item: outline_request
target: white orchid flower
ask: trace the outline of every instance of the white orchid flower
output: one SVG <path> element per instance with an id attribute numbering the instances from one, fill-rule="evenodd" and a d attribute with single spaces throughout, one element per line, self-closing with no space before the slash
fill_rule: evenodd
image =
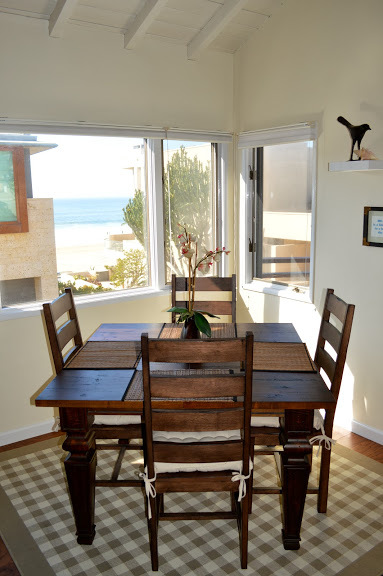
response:
<path id="1" fill-rule="evenodd" d="M 181 250 L 181 257 L 185 257 L 189 259 L 191 259 L 193 256 L 195 252 L 195 250 L 187 246 L 183 246 Z"/>
<path id="2" fill-rule="evenodd" d="M 209 273 L 210 268 L 209 263 L 205 262 L 203 262 L 198 266 L 198 270 L 201 274 L 205 275 Z"/>

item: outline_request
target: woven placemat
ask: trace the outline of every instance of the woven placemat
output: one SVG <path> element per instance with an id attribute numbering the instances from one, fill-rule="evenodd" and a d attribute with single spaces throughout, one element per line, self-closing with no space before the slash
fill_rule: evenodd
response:
<path id="1" fill-rule="evenodd" d="M 304 343 L 285 343 L 263 342 L 254 342 L 253 365 L 253 369 L 263 371 L 293 371 L 316 372 L 316 368 Z"/>
<path id="2" fill-rule="evenodd" d="M 236 338 L 235 328 L 235 324 L 231 323 L 210 323 L 211 331 L 211 338 Z M 161 332 L 160 337 L 162 339 L 176 339 L 180 338 L 183 324 L 165 324 Z M 204 339 L 208 337 L 201 333 L 201 337 Z"/>
<path id="3" fill-rule="evenodd" d="M 66 367 L 70 369 L 119 369 L 136 368 L 141 350 L 141 342 L 137 341 L 113 342 L 92 341 L 87 343 Z"/>

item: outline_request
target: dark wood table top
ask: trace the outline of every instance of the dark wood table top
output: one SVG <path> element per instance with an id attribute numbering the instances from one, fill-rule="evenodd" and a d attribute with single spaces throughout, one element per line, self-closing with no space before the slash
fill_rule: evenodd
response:
<path id="1" fill-rule="evenodd" d="M 140 370 L 140 364 L 127 368 L 112 369 L 76 368 L 74 364 L 72 369 L 65 369 L 53 379 L 35 401 L 36 406 L 65 407 L 122 410 L 142 412 L 142 396 L 129 397 L 129 389 L 133 384 L 136 370 Z M 253 409 L 303 409 L 328 408 L 335 405 L 335 401 L 320 375 L 309 365 L 307 370 L 294 371 L 272 370 L 262 371 L 255 369 L 253 373 Z M 103 324 L 95 332 L 87 343 L 114 342 L 127 342 L 131 348 L 131 342 L 139 342 L 142 332 L 148 332 L 151 337 L 158 337 L 166 327 L 172 332 L 172 325 L 154 324 Z M 304 347 L 293 325 L 289 324 L 235 324 L 237 336 L 245 335 L 247 330 L 253 331 L 256 340 L 255 347 L 257 342 L 284 343 L 297 343 Z M 215 330 L 216 337 L 221 337 L 225 330 L 225 325 L 220 324 Z M 86 357 L 84 346 L 84 354 L 89 362 L 89 350 Z M 232 332 L 234 325 L 227 325 Z"/>

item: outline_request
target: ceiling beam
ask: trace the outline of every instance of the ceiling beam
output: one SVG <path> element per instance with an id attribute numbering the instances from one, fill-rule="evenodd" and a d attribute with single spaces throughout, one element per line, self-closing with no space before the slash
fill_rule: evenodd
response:
<path id="1" fill-rule="evenodd" d="M 63 35 L 65 25 L 73 13 L 77 3 L 78 3 L 78 0 L 57 0 L 56 5 L 50 17 L 49 22 L 49 35 L 53 37 L 62 37 Z"/>
<path id="2" fill-rule="evenodd" d="M 206 25 L 190 42 L 187 47 L 187 56 L 189 60 L 197 60 L 201 54 L 216 38 L 224 28 L 237 14 L 248 1 L 249 0 L 227 0 L 216 12 Z"/>
<path id="3" fill-rule="evenodd" d="M 129 50 L 134 49 L 138 40 L 144 35 L 151 24 L 167 1 L 168 0 L 147 0 L 141 11 L 137 15 L 131 26 L 124 35 L 124 48 Z"/>

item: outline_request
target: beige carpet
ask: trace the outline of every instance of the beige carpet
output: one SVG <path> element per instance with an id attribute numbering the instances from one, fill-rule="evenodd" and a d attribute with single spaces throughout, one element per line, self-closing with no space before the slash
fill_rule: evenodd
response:
<path id="1" fill-rule="evenodd" d="M 160 576 L 248 574 L 260 576 L 383 576 L 383 465 L 336 445 L 333 456 L 328 514 L 322 515 L 316 512 L 316 496 L 307 496 L 301 535 L 300 551 L 284 551 L 281 539 L 281 515 L 278 495 L 265 495 L 254 497 L 253 513 L 250 520 L 249 567 L 247 571 L 240 570 L 238 538 L 235 521 L 227 521 L 160 523 L 159 533 Z M 76 543 L 73 519 L 63 474 L 63 451 L 55 440 L 0 454 L 0 532 L 22 576 L 70 576 L 90 574 L 108 576 L 151 574 L 150 559 L 143 496 L 137 488 L 96 488 L 96 536 L 92 546 L 81 546 Z M 174 495 L 165 500 L 168 510 L 181 510 L 184 505 L 202 507 L 213 496 L 215 506 L 227 509 L 227 502 L 219 496 L 210 495 L 192 496 Z M 275 472 L 274 463 L 270 457 L 263 457 L 255 466 L 259 476 L 258 483 L 269 483 Z M 104 452 L 99 460 L 99 470 L 112 464 L 113 453 Z M 129 458 L 139 460 L 139 453 L 131 452 Z M 128 463 L 129 475 L 133 464 Z"/>

